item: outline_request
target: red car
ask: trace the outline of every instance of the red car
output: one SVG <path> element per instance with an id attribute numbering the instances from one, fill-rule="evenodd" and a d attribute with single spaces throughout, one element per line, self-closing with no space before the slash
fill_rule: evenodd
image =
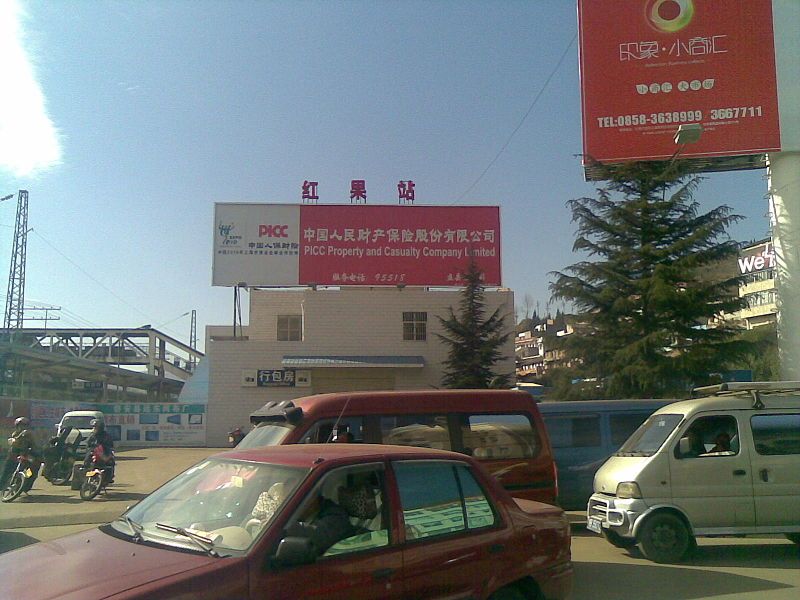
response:
<path id="1" fill-rule="evenodd" d="M 256 599 L 474 598 L 479 599 L 566 598 L 571 590 L 572 574 L 569 525 L 561 509 L 532 501 L 514 499 L 468 455 L 413 447 L 349 444 L 278 446 L 217 454 L 185 471 L 140 502 L 116 521 L 93 530 L 0 555 L 4 595 L 15 600 L 70 599 Z"/>

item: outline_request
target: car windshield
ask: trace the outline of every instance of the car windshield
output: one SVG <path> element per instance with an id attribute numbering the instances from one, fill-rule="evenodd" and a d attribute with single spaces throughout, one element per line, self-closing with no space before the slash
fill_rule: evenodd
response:
<path id="1" fill-rule="evenodd" d="M 79 429 L 91 429 L 92 427 L 91 422 L 97 417 L 91 416 L 71 416 L 69 417 L 64 417 L 62 421 L 62 427 L 73 427 Z"/>
<path id="2" fill-rule="evenodd" d="M 144 499 L 112 525 L 118 531 L 137 539 L 203 551 L 213 556 L 239 554 L 247 551 L 308 473 L 307 469 L 224 459 L 208 459 L 185 471 Z"/>
<path id="3" fill-rule="evenodd" d="M 655 454 L 682 419 L 684 415 L 676 414 L 657 414 L 650 417 L 632 434 L 614 456 L 651 456 Z"/>
<path id="4" fill-rule="evenodd" d="M 258 426 L 249 432 L 241 441 L 237 446 L 238 449 L 245 449 L 276 445 L 280 445 L 285 438 L 295 427 L 287 423 L 266 423 Z"/>

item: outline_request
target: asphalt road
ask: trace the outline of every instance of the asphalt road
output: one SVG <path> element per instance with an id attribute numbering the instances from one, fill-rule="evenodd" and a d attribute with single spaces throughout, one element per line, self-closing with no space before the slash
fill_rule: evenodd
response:
<path id="1" fill-rule="evenodd" d="M 573 600 L 596 599 L 632 600 L 797 600 L 800 596 L 800 548 L 780 536 L 753 538 L 700 538 L 698 552 L 691 560 L 675 565 L 660 565 L 644 559 L 636 550 L 628 551 L 615 548 L 599 537 L 585 530 L 581 512 L 569 512 L 573 526 L 573 557 L 575 572 Z M 111 487 L 107 495 L 88 502 L 80 500 L 77 492 L 65 487 L 52 486 L 42 479 L 38 480 L 29 498 L 21 498 L 11 504 L 0 504 L 0 552 L 82 531 L 111 520 L 123 512 L 125 508 L 192 464 L 217 451 L 213 449 L 149 449 L 121 451 L 118 455 L 117 484 Z"/>

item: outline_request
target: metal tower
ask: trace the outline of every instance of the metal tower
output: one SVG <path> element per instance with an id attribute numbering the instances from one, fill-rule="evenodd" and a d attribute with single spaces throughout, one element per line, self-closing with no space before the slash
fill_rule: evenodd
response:
<path id="1" fill-rule="evenodd" d="M 197 333 L 196 329 L 197 311 L 193 309 L 191 312 L 191 323 L 190 344 L 189 344 L 192 349 L 196 349 L 197 345 Z M 190 360 L 190 371 L 193 372 L 196 366 L 196 357 L 193 355 L 191 355 Z"/>
<path id="2" fill-rule="evenodd" d="M 28 229 L 28 191 L 19 189 L 14 240 L 9 277 L 4 322 L 4 329 L 21 329 L 23 325 L 25 279 L 27 237 Z"/>

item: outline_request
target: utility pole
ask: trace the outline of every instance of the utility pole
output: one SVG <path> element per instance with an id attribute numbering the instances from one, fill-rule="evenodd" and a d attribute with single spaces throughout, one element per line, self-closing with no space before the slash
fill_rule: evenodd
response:
<path id="1" fill-rule="evenodd" d="M 16 218 L 14 240 L 9 277 L 4 322 L 4 328 L 8 330 L 15 329 L 21 329 L 23 324 L 26 256 L 28 225 L 28 191 L 19 189 Z"/>

